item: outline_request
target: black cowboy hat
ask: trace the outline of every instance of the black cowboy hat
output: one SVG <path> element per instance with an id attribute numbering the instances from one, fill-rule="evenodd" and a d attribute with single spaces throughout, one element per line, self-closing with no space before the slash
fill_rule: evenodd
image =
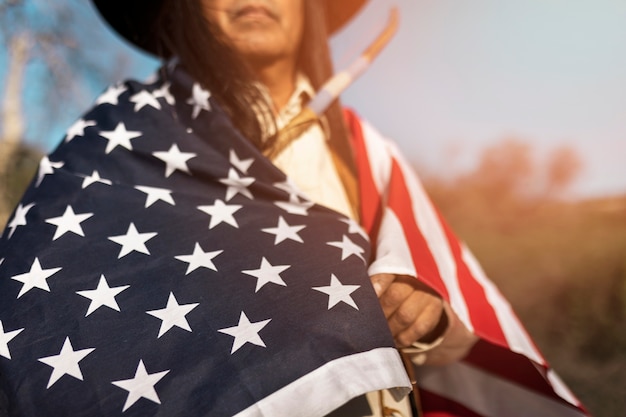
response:
<path id="1" fill-rule="evenodd" d="M 160 48 L 154 36 L 153 24 L 163 0 L 92 0 L 99 12 L 112 28 L 128 41 L 151 54 L 164 56 L 167 52 Z M 340 29 L 368 0 L 320 0 L 326 3 L 327 20 L 331 34 Z"/>

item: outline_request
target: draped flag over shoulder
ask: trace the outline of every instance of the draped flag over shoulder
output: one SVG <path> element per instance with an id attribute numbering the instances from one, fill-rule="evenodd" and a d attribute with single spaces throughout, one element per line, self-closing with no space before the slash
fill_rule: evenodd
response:
<path id="1" fill-rule="evenodd" d="M 394 147 L 352 114 L 348 114 L 359 166 L 363 229 L 348 219 L 305 198 L 288 179 L 237 132 L 211 96 L 177 67 L 169 67 L 157 81 L 148 85 L 131 82 L 109 88 L 70 130 L 57 150 L 42 160 L 37 174 L 0 238 L 0 416 L 201 416 L 321 416 L 367 391 L 396 387 L 398 396 L 407 393 L 410 385 L 367 274 L 385 272 L 414 275 L 438 291 L 450 303 L 458 316 L 481 339 L 464 361 L 441 368 L 417 367 L 423 413 L 428 417 L 467 416 L 514 417 L 531 415 L 584 416 L 584 411 L 540 355 L 504 299 L 484 275 L 468 250 L 453 236 Z"/>
<path id="2" fill-rule="evenodd" d="M 481 339 L 463 361 L 442 367 L 417 366 L 415 372 L 420 390 L 421 403 L 425 417 L 508 417 L 541 416 L 578 417 L 587 415 L 582 406 L 545 361 L 520 323 L 506 300 L 488 279 L 471 253 L 456 237 L 427 197 L 420 183 L 392 143 L 383 139 L 370 125 L 362 121 L 350 110 L 345 114 L 351 131 L 358 167 L 361 198 L 361 222 L 371 237 L 374 261 L 369 268 L 370 274 L 389 273 L 408 275 L 416 277 L 433 288 L 448 301 L 465 326 Z"/>
<path id="3" fill-rule="evenodd" d="M 213 98 L 179 68 L 170 65 L 152 85 L 130 82 L 109 88 L 88 112 L 70 128 L 62 144 L 41 162 L 38 172 L 0 238 L 0 415 L 17 416 L 321 416 L 365 392 L 395 387 L 398 397 L 407 393 L 411 387 L 366 271 L 370 252 L 368 237 L 358 225 L 343 216 L 311 202 L 290 183 L 287 178 L 238 133 Z"/>

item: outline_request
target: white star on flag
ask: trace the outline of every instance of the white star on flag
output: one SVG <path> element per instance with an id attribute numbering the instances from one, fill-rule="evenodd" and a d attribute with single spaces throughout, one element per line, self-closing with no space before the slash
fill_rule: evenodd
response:
<path id="1" fill-rule="evenodd" d="M 284 280 L 280 277 L 280 273 L 291 267 L 290 265 L 280 265 L 272 266 L 265 257 L 263 257 L 259 269 L 253 270 L 244 270 L 240 272 L 257 278 L 257 282 L 255 292 L 258 292 L 265 284 L 272 283 L 283 286 L 287 286 Z"/>
<path id="2" fill-rule="evenodd" d="M 158 102 L 157 98 L 145 90 L 142 90 L 136 94 L 132 96 L 128 99 L 135 104 L 134 109 L 134 113 L 140 110 L 147 105 L 159 110 L 161 109 L 160 103 Z"/>
<path id="3" fill-rule="evenodd" d="M 122 411 L 124 412 L 131 406 L 141 398 L 145 398 L 158 404 L 161 404 L 160 400 L 154 388 L 154 387 L 163 377 L 169 373 L 169 370 L 159 372 L 152 374 L 148 374 L 142 360 L 140 360 L 134 377 L 130 379 L 124 380 L 113 381 L 112 384 L 129 392 Z"/>
<path id="4" fill-rule="evenodd" d="M 342 255 L 341 259 L 342 261 L 349 257 L 349 256 L 354 255 L 360 258 L 364 261 L 365 260 L 362 254 L 365 252 L 363 248 L 357 245 L 353 242 L 344 234 L 341 242 L 327 242 L 327 244 L 331 246 L 336 247 L 342 250 Z"/>
<path id="5" fill-rule="evenodd" d="M 57 227 L 52 240 L 54 241 L 66 233 L 71 232 L 80 236 L 85 237 L 84 233 L 80 223 L 88 219 L 94 215 L 91 213 L 75 214 L 72 207 L 68 204 L 62 216 L 47 219 L 44 221 Z"/>
<path id="6" fill-rule="evenodd" d="M 353 234 L 358 234 L 362 237 L 368 241 L 369 241 L 369 237 L 363 229 L 357 222 L 350 218 L 343 218 L 339 220 L 341 221 L 349 226 L 348 233 Z"/>
<path id="7" fill-rule="evenodd" d="M 123 122 L 119 122 L 113 131 L 101 131 L 99 135 L 104 138 L 108 140 L 107 146 L 104 153 L 109 154 L 115 147 L 120 146 L 128 150 L 132 151 L 133 149 L 130 141 L 139 137 L 143 134 L 139 131 L 128 131 L 124 123 Z"/>
<path id="8" fill-rule="evenodd" d="M 120 308 L 115 299 L 115 297 L 123 291 L 130 287 L 129 285 L 114 287 L 110 287 L 104 275 L 101 275 L 96 289 L 78 291 L 75 293 L 91 300 L 89 307 L 84 317 L 88 316 L 99 308 L 105 306 L 119 312 Z"/>
<path id="9" fill-rule="evenodd" d="M 293 240 L 297 242 L 303 243 L 302 239 L 297 233 L 306 227 L 303 225 L 290 226 L 284 219 L 281 215 L 278 220 L 278 226 L 273 228 L 266 228 L 261 230 L 264 232 L 276 235 L 274 244 L 277 245 L 283 241 L 288 239 Z"/>
<path id="10" fill-rule="evenodd" d="M 238 194 L 241 194 L 245 196 L 250 199 L 254 199 L 251 193 L 247 188 L 253 183 L 254 183 L 255 179 L 251 177 L 240 177 L 234 169 L 230 168 L 228 174 L 228 178 L 218 180 L 222 183 L 227 186 L 225 201 L 229 201 Z"/>
<path id="11" fill-rule="evenodd" d="M 126 234 L 116 236 L 108 237 L 108 239 L 122 246 L 118 258 L 119 259 L 134 251 L 149 255 L 151 254 L 144 243 L 158 234 L 156 232 L 150 233 L 138 233 L 138 232 L 133 222 L 131 222 Z"/>
<path id="12" fill-rule="evenodd" d="M 188 331 L 192 332 L 188 322 L 185 316 L 200 304 L 198 303 L 193 303 L 180 305 L 172 292 L 170 292 L 166 307 L 162 309 L 147 311 L 146 313 L 159 319 L 162 320 L 157 339 L 159 338 L 164 334 L 175 326 Z"/>
<path id="13" fill-rule="evenodd" d="M 249 167 L 253 164 L 254 160 L 253 158 L 249 158 L 242 161 L 232 148 L 229 153 L 229 160 L 230 164 L 234 166 L 241 172 L 247 174 Z"/>
<path id="14" fill-rule="evenodd" d="M 76 121 L 67 131 L 65 142 L 69 142 L 70 141 L 77 136 L 84 136 L 84 132 L 85 128 L 90 127 L 96 126 L 96 122 L 89 120 L 87 121 L 81 118 Z"/>
<path id="15" fill-rule="evenodd" d="M 308 210 L 315 205 L 313 202 L 306 199 L 301 199 L 296 195 L 291 193 L 290 197 L 290 201 L 277 201 L 273 203 L 290 214 L 306 216 L 308 215 Z"/>
<path id="16" fill-rule="evenodd" d="M 101 95 L 97 98 L 95 104 L 98 105 L 107 103 L 114 105 L 118 105 L 118 101 L 119 97 L 122 93 L 126 91 L 126 87 L 122 85 L 117 86 L 111 86 Z"/>
<path id="17" fill-rule="evenodd" d="M 187 275 L 193 271 L 201 267 L 207 268 L 217 272 L 217 269 L 212 260 L 224 251 L 222 250 L 215 251 L 209 252 L 204 252 L 200 245 L 196 241 L 194 248 L 193 253 L 189 255 L 182 255 L 174 257 L 178 260 L 185 262 L 189 264 L 185 275 Z"/>
<path id="18" fill-rule="evenodd" d="M 94 348 L 88 348 L 74 351 L 69 337 L 66 338 L 59 354 L 37 359 L 41 362 L 52 367 L 53 370 L 48 383 L 47 388 L 49 388 L 64 375 L 66 374 L 83 381 L 83 376 L 79 366 L 79 362 L 96 349 Z"/>
<path id="19" fill-rule="evenodd" d="M 97 170 L 94 170 L 92 174 L 89 176 L 85 176 L 81 187 L 84 189 L 88 187 L 90 185 L 97 182 L 100 183 L 108 185 L 112 185 L 112 182 L 110 180 L 101 178 Z"/>
<path id="20" fill-rule="evenodd" d="M 171 94 L 169 89 L 171 85 L 168 81 L 167 83 L 164 83 L 162 87 L 158 89 L 153 92 L 153 96 L 156 98 L 164 98 L 168 104 L 172 106 L 175 105 L 175 99 L 173 95 Z"/>
<path id="21" fill-rule="evenodd" d="M 11 360 L 10 350 L 9 352 L 8 343 L 18 335 L 24 330 L 24 328 L 18 329 L 11 331 L 5 332 L 3 325 L 2 320 L 0 320 L 0 356 L 4 357 Z"/>
<path id="22" fill-rule="evenodd" d="M 329 295 L 328 306 L 328 310 L 329 310 L 340 302 L 343 302 L 358 310 L 358 307 L 350 295 L 361 286 L 357 285 L 343 285 L 335 275 L 331 273 L 331 281 L 329 286 L 317 287 L 311 288 L 322 293 Z"/>
<path id="23" fill-rule="evenodd" d="M 55 169 L 63 168 L 64 162 L 54 162 L 50 161 L 48 157 L 44 156 L 41 161 L 39 166 L 38 173 L 38 178 L 36 184 L 36 188 L 40 185 L 46 175 L 53 174 Z"/>
<path id="24" fill-rule="evenodd" d="M 211 95 L 210 92 L 202 88 L 199 83 L 194 83 L 192 91 L 192 96 L 187 100 L 187 104 L 193 105 L 192 118 L 195 119 L 202 110 L 210 111 L 211 109 L 209 99 Z"/>
<path id="25" fill-rule="evenodd" d="M 19 274 L 11 277 L 11 279 L 24 283 L 17 297 L 18 299 L 24 294 L 34 288 L 38 288 L 48 292 L 51 292 L 47 282 L 47 279 L 62 269 L 61 267 L 48 269 L 42 269 L 38 258 L 36 257 L 33 262 L 29 271 L 25 273 Z"/>
<path id="26" fill-rule="evenodd" d="M 210 215 L 211 217 L 209 228 L 210 229 L 224 222 L 236 228 L 240 228 L 233 215 L 237 211 L 242 208 L 242 205 L 227 205 L 222 200 L 216 199 L 213 205 L 199 206 L 196 208 Z"/>
<path id="27" fill-rule="evenodd" d="M 181 152 L 177 145 L 173 144 L 167 152 L 161 151 L 152 153 L 155 157 L 161 160 L 166 163 L 166 168 L 165 177 L 169 177 L 175 170 L 179 170 L 184 172 L 190 175 L 190 172 L 186 162 L 197 155 L 196 153 Z"/>
<path id="28" fill-rule="evenodd" d="M 148 195 L 146 197 L 145 208 L 151 207 L 151 205 L 160 200 L 165 202 L 175 207 L 175 203 L 171 194 L 173 192 L 168 189 L 154 187 L 144 186 L 135 186 L 134 188 Z"/>
<path id="29" fill-rule="evenodd" d="M 33 203 L 31 203 L 25 206 L 19 204 L 11 221 L 7 227 L 9 230 L 8 238 L 10 239 L 13 234 L 18 226 L 23 226 L 27 225 L 26 216 L 30 209 L 36 205 Z"/>
<path id="30" fill-rule="evenodd" d="M 254 323 L 250 322 L 243 310 L 240 315 L 239 321 L 237 326 L 217 330 L 220 332 L 234 337 L 233 345 L 231 351 L 231 355 L 244 345 L 248 343 L 263 347 L 267 347 L 258 334 L 272 319 L 269 319 Z"/>

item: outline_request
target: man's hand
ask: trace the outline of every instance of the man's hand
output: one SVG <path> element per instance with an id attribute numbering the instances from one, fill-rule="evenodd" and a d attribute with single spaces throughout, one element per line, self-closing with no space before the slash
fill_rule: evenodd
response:
<path id="1" fill-rule="evenodd" d="M 443 304 L 443 300 L 430 288 L 416 279 L 408 276 L 389 274 L 377 274 L 370 277 L 396 343 L 400 347 L 406 347 L 419 340 L 423 342 L 432 342 L 445 331 L 447 324 L 442 322 L 442 318 L 445 319 Z"/>

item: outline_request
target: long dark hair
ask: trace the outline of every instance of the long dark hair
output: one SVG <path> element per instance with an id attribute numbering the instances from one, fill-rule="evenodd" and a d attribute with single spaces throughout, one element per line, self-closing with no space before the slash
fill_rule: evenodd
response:
<path id="1" fill-rule="evenodd" d="M 164 55 L 175 55 L 193 78 L 210 91 L 212 96 L 220 103 L 238 129 L 259 148 L 263 147 L 263 133 L 257 114 L 251 104 L 253 103 L 262 110 L 258 114 L 268 117 L 265 126 L 271 126 L 273 121 L 268 118 L 272 113 L 262 94 L 251 82 L 254 78 L 249 68 L 235 53 L 231 48 L 221 41 L 214 27 L 206 20 L 199 0 L 164 0 L 162 4 L 159 16 L 155 23 L 155 29 L 159 37 L 158 45 L 163 46 Z"/>
<path id="2" fill-rule="evenodd" d="M 267 137 L 274 125 L 271 108 L 253 82 L 255 77 L 249 66 L 227 45 L 222 41 L 215 27 L 209 23 L 205 17 L 199 0 L 164 0 L 160 15 L 155 25 L 165 50 L 179 58 L 182 64 L 192 77 L 208 89 L 229 115 L 237 128 L 253 143 L 261 150 L 273 146 L 272 137 Z M 305 0 L 305 18 L 303 38 L 298 59 L 298 67 L 310 80 L 316 90 L 332 75 L 333 71 L 328 43 L 325 2 L 316 0 Z M 333 142 L 347 143 L 347 133 L 340 104 L 337 100 L 325 114 Z M 269 119 L 259 122 L 258 113 Z M 252 104 L 260 111 L 256 112 Z"/>
<path id="3" fill-rule="evenodd" d="M 306 74 L 314 88 L 318 90 L 334 73 L 328 40 L 329 32 L 327 23 L 328 12 L 325 1 L 311 0 L 304 0 L 305 6 L 305 20 L 303 36 L 298 63 L 299 69 Z M 344 168 L 350 171 L 353 177 L 356 175 L 356 166 L 348 137 L 349 133 L 346 126 L 342 108 L 338 98 L 326 111 L 325 115 L 330 132 L 330 144 L 334 154 L 340 161 Z M 351 202 L 356 205 L 356 200 Z"/>

